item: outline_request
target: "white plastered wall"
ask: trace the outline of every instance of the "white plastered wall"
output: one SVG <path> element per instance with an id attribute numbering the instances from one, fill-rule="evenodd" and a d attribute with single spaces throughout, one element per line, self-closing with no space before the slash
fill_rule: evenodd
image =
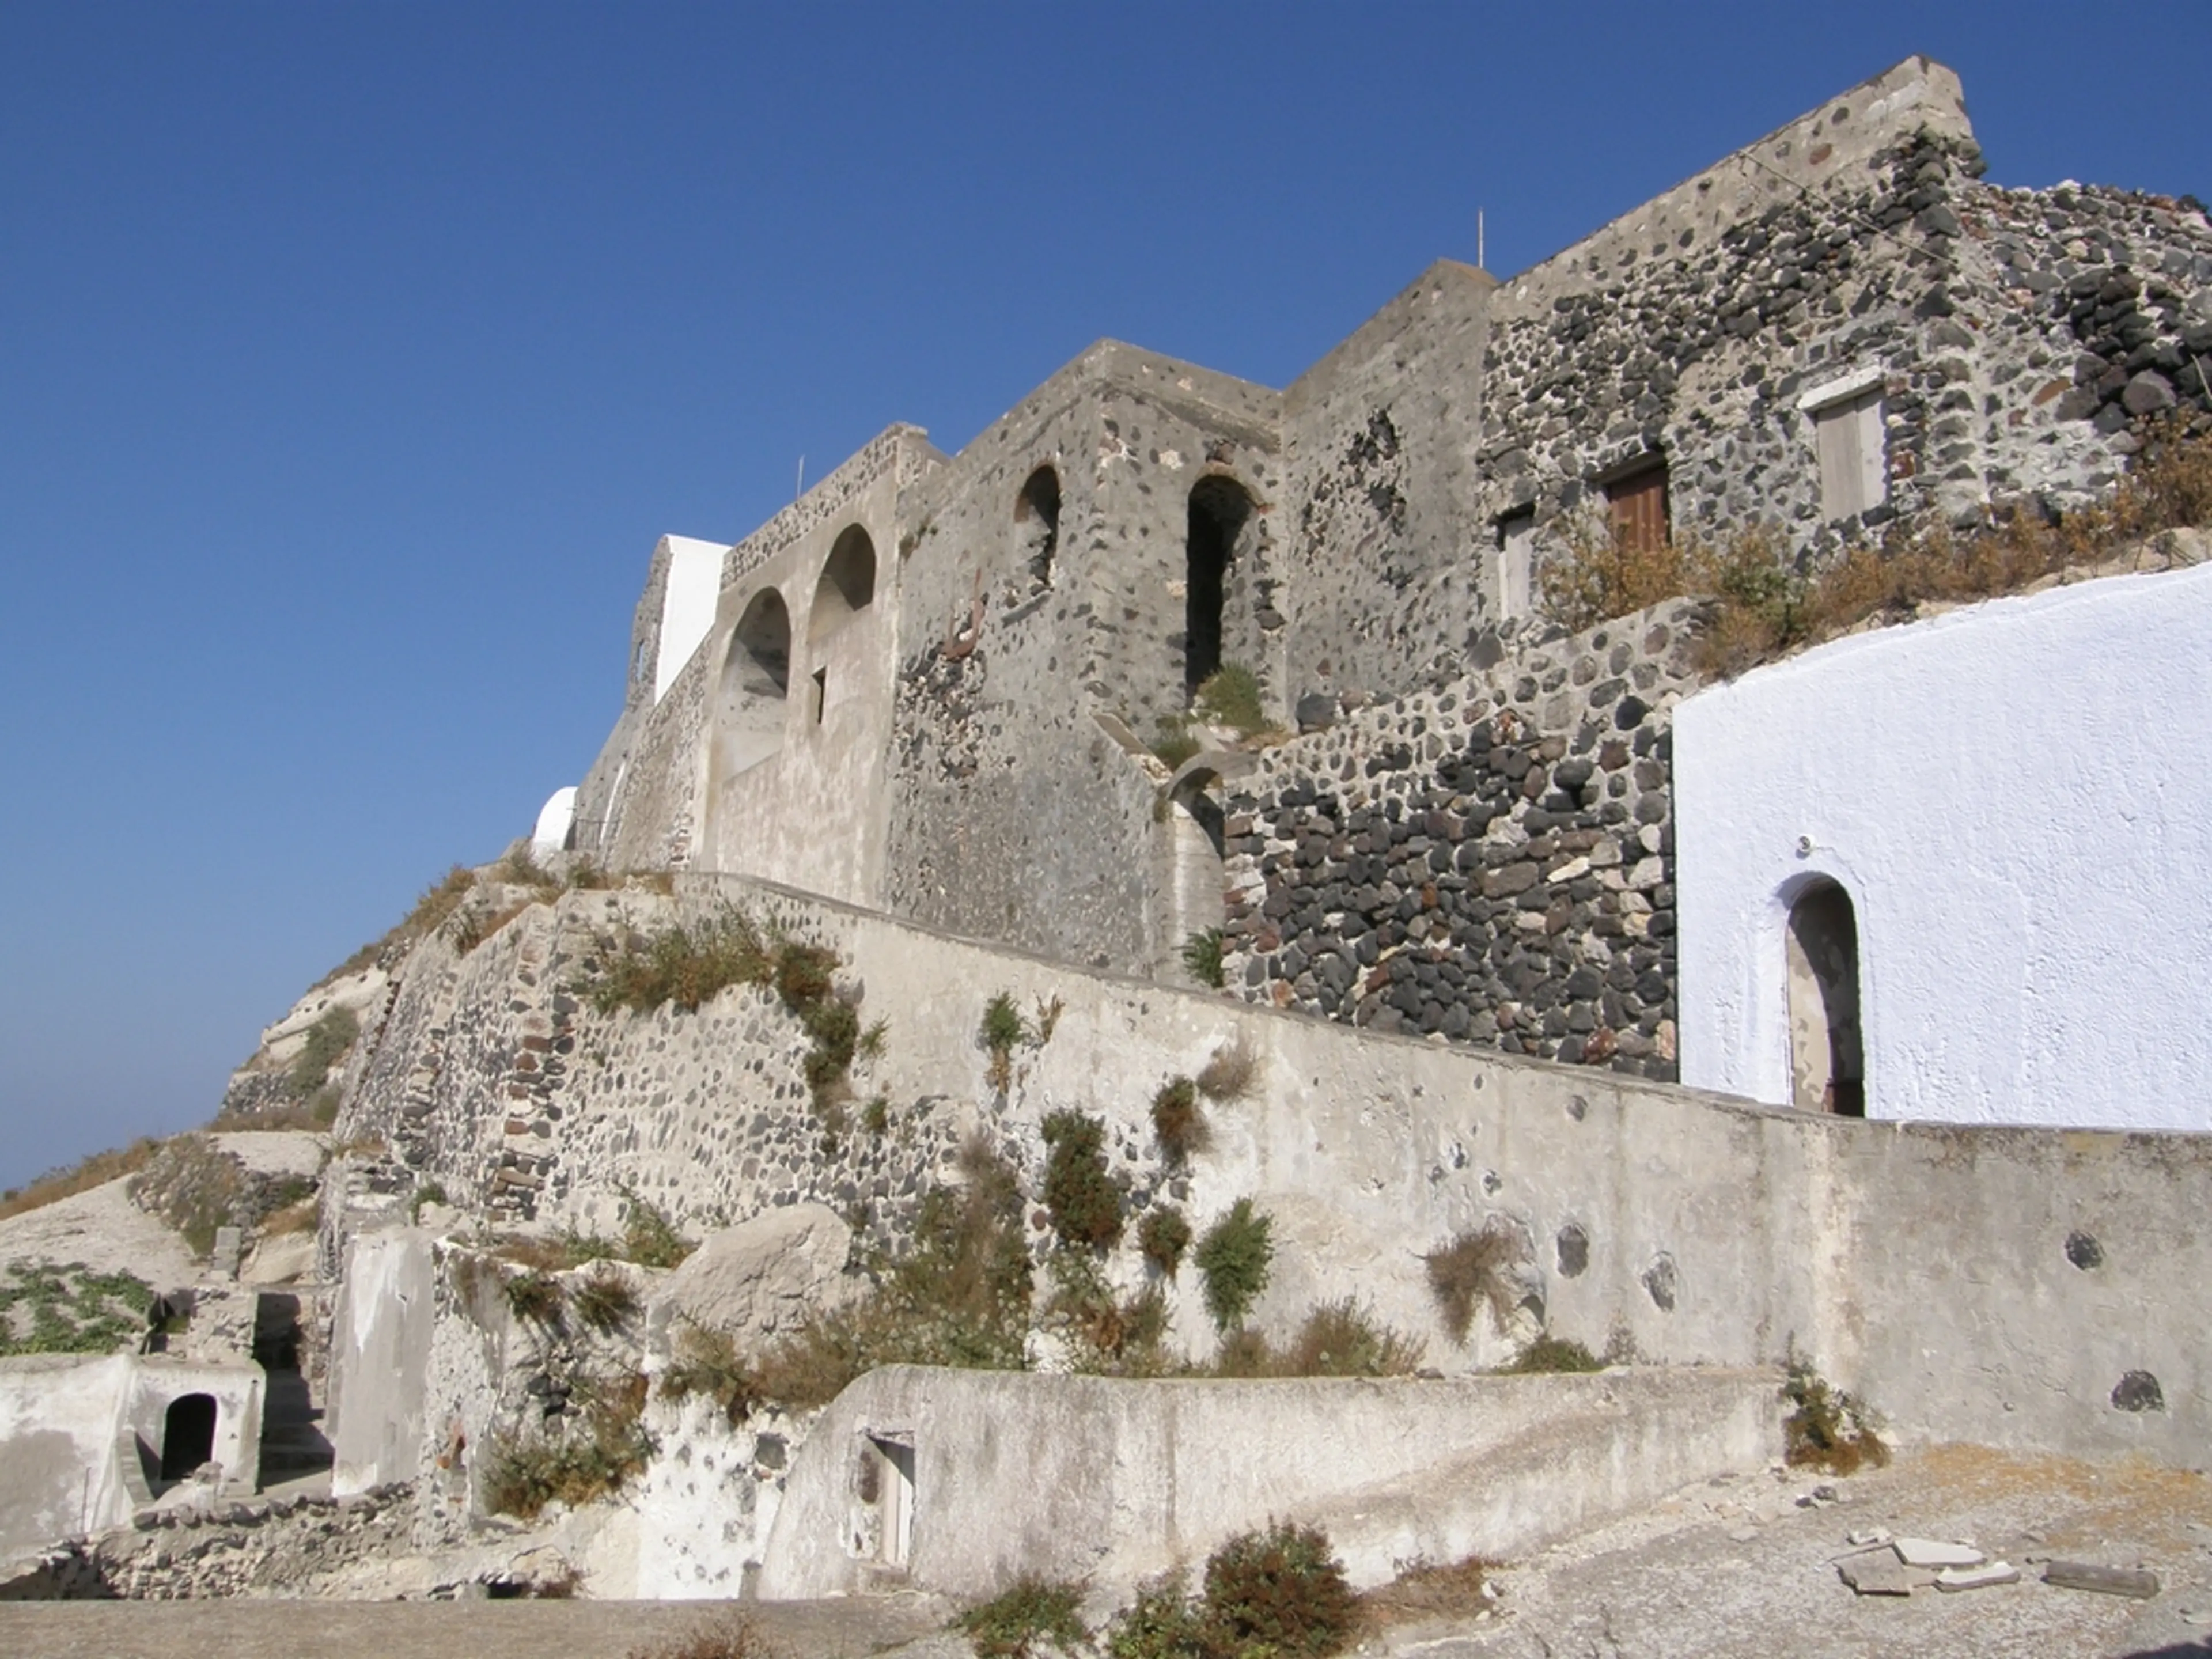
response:
<path id="1" fill-rule="evenodd" d="M 662 538 L 669 554 L 654 675 L 653 699 L 657 703 L 676 679 L 714 623 L 726 546 L 672 534 Z"/>
<path id="2" fill-rule="evenodd" d="M 1790 904 L 1810 881 L 1828 877 L 1847 890 L 1856 911 L 1869 1115 L 1881 1118 L 2121 1127 L 2212 1129 L 2208 1002 L 2212 1000 L 2212 568 L 2108 579 L 1964 609 L 1921 624 L 1858 635 L 1698 695 L 1679 707 L 1674 732 L 1682 1080 L 1779 1104 L 1790 1098 L 1783 931 Z"/>

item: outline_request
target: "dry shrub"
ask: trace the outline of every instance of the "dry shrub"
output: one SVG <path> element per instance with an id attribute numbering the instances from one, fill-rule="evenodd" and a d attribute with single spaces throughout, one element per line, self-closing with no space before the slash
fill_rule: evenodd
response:
<path id="1" fill-rule="evenodd" d="M 1188 1220 L 1180 1209 L 1172 1206 L 1158 1206 L 1147 1211 L 1139 1224 L 1139 1244 L 1144 1258 L 1164 1275 L 1171 1278 L 1179 1271 L 1180 1263 L 1194 1237 Z"/>
<path id="2" fill-rule="evenodd" d="M 1095 1249 L 1109 1249 L 1119 1242 L 1122 1229 L 1121 1197 L 1109 1174 L 1104 1152 L 1103 1120 L 1069 1109 L 1048 1113 L 1042 1124 L 1042 1136 L 1048 1150 L 1042 1197 L 1061 1240 Z"/>
<path id="3" fill-rule="evenodd" d="M 1455 1346 L 1465 1346 L 1478 1302 L 1487 1308 L 1496 1329 L 1504 1332 L 1518 1303 L 1515 1271 L 1528 1259 L 1528 1245 L 1520 1228 L 1504 1217 L 1492 1217 L 1480 1229 L 1462 1231 L 1446 1244 L 1431 1250 L 1424 1257 L 1429 1285 L 1448 1335 Z"/>
<path id="4" fill-rule="evenodd" d="M 494 1434 L 483 1479 L 483 1497 L 489 1510 L 529 1520 L 556 1500 L 574 1509 L 615 1492 L 643 1470 L 653 1448 L 641 1422 L 647 1384 L 643 1375 L 633 1372 L 592 1383 L 582 1411 L 556 1431 Z"/>
<path id="5" fill-rule="evenodd" d="M 672 1642 L 630 1649 L 625 1659 L 789 1659 L 787 1650 L 773 1644 L 761 1633 L 750 1611 L 739 1611 L 699 1626 Z"/>
<path id="6" fill-rule="evenodd" d="M 1419 1559 L 1401 1567 L 1395 1579 L 1363 1595 L 1362 1606 L 1370 1622 L 1384 1626 L 1447 1620 L 1463 1621 L 1494 1608 L 1498 1597 L 1487 1581 L 1498 1564 L 1472 1556 L 1454 1565 L 1433 1565 Z"/>
<path id="7" fill-rule="evenodd" d="M 665 1397 L 679 1401 L 697 1393 L 714 1401 L 733 1428 L 750 1414 L 758 1395 L 758 1384 L 752 1370 L 743 1362 L 730 1334 L 689 1322 L 678 1332 L 670 1364 L 661 1374 L 660 1389 Z"/>
<path id="8" fill-rule="evenodd" d="M 141 1138 L 125 1148 L 91 1154 L 76 1164 L 40 1176 L 25 1186 L 0 1193 L 0 1219 L 9 1218 L 78 1194 L 143 1170 L 161 1144 L 152 1138 Z"/>
<path id="9" fill-rule="evenodd" d="M 1278 1522 L 1265 1530 L 1233 1538 L 1211 1557 L 1206 1566 L 1202 1619 L 1209 1656 L 1269 1656 L 1271 1659 L 1322 1659 L 1347 1646 L 1359 1626 L 1360 1606 L 1326 1536 L 1319 1528 Z"/>
<path id="10" fill-rule="evenodd" d="M 593 1271 L 572 1289 L 569 1300 L 584 1326 L 603 1335 L 611 1335 L 627 1327 L 641 1308 L 641 1299 L 635 1287 L 622 1273 L 603 1267 Z"/>
<path id="11" fill-rule="evenodd" d="M 1241 1033 L 1215 1050 L 1194 1079 L 1200 1094 L 1218 1103 L 1242 1100 L 1250 1094 L 1257 1073 L 1256 1057 Z"/>
<path id="12" fill-rule="evenodd" d="M 1593 1373 L 1605 1370 L 1607 1363 L 1578 1341 L 1541 1334 L 1530 1342 L 1510 1363 L 1498 1369 L 1505 1374 L 1563 1374 Z"/>
<path id="13" fill-rule="evenodd" d="M 1106 1281 L 1097 1258 L 1087 1251 L 1061 1249 L 1048 1260 L 1055 1290 L 1048 1310 L 1077 1345 L 1076 1368 L 1087 1373 L 1155 1377 L 1170 1367 L 1160 1346 L 1167 1328 L 1168 1309 L 1164 1296 L 1156 1285 L 1148 1287 L 1127 1298 L 1117 1298 Z"/>
<path id="14" fill-rule="evenodd" d="M 538 901 L 525 898 L 496 907 L 472 903 L 463 908 L 452 926 L 450 938 L 458 954 L 466 956 L 494 936 Z"/>
<path id="15" fill-rule="evenodd" d="M 1577 514 L 1561 529 L 1559 548 L 1543 562 L 1538 572 L 1539 608 L 1545 617 L 1577 634 L 1611 617 L 1638 611 L 1689 590 L 1682 550 L 1672 541 L 1648 550 L 1630 544 L 1596 514 Z"/>
<path id="16" fill-rule="evenodd" d="M 1031 1659 L 1048 1645 L 1066 1654 L 1087 1650 L 1091 1636 L 1079 1613 L 1085 1588 L 1080 1582 L 1048 1580 L 1026 1573 L 998 1596 L 961 1612 L 951 1622 L 951 1628 L 964 1632 L 977 1659 Z"/>
<path id="17" fill-rule="evenodd" d="M 281 1237 L 314 1230 L 319 1219 L 319 1199 L 309 1197 L 276 1210 L 264 1218 L 258 1228 L 263 1237 Z"/>
<path id="18" fill-rule="evenodd" d="M 1199 1102 L 1199 1088 L 1194 1079 L 1177 1075 L 1164 1085 L 1155 1096 L 1151 1111 L 1155 1137 L 1164 1158 L 1172 1164 L 1183 1164 L 1194 1153 L 1206 1150 L 1210 1144 L 1210 1129 Z"/>
<path id="19" fill-rule="evenodd" d="M 1412 1375 L 1424 1358 L 1425 1344 L 1376 1322 L 1370 1310 L 1352 1297 L 1315 1306 L 1285 1346 L 1274 1347 L 1259 1332 L 1242 1328 L 1224 1335 L 1211 1370 L 1217 1376 L 1238 1378 L 1364 1377 Z"/>
<path id="20" fill-rule="evenodd" d="M 1833 1387 L 1806 1364 L 1793 1362 L 1781 1395 L 1795 1408 L 1784 1420 L 1785 1462 L 1794 1467 L 1809 1468 L 1846 1476 L 1866 1466 L 1881 1467 L 1889 1462 L 1889 1449 L 1879 1436 L 1877 1416 L 1860 1399 Z"/>

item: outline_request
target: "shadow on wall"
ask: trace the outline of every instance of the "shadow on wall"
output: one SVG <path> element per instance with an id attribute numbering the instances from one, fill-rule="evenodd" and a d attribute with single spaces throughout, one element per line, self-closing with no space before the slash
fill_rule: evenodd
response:
<path id="1" fill-rule="evenodd" d="M 782 744 L 791 657 L 792 631 L 788 609 L 780 592 L 768 588 L 750 600 L 732 635 L 722 671 L 714 726 L 714 763 L 717 780 L 725 782 L 776 753 Z"/>
<path id="2" fill-rule="evenodd" d="M 1830 878 L 1814 878 L 1792 897 L 1784 931 L 1792 1102 L 1799 1109 L 1865 1117 L 1867 1097 L 1861 1024 L 1857 933 L 1854 907 L 1845 889 Z"/>

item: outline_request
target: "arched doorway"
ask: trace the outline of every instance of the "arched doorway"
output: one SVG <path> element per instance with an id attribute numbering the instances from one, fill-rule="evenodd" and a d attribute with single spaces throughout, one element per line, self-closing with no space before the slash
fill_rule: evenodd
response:
<path id="1" fill-rule="evenodd" d="M 1041 592 L 1052 587 L 1062 496 L 1059 476 L 1052 465 L 1037 466 L 1021 487 L 1014 508 L 1016 557 L 1027 567 L 1031 592 Z"/>
<path id="2" fill-rule="evenodd" d="M 1233 480 L 1216 474 L 1199 480 L 1188 497 L 1186 575 L 1185 691 L 1191 695 L 1223 664 L 1223 615 L 1224 586 L 1240 535 L 1254 508 L 1250 495 Z"/>
<path id="3" fill-rule="evenodd" d="M 1835 882 L 1822 878 L 1802 889 L 1791 904 L 1785 932 L 1785 944 L 1792 1103 L 1801 1109 L 1864 1117 L 1866 1107 L 1865 1073 L 1861 1018 L 1858 941 L 1854 907 L 1847 892 Z"/>
<path id="4" fill-rule="evenodd" d="M 196 1393 L 179 1397 L 170 1404 L 165 1415 L 160 1473 L 162 1481 L 177 1481 L 187 1477 L 213 1457 L 218 1404 L 210 1394 Z"/>
<path id="5" fill-rule="evenodd" d="M 720 683 L 715 718 L 715 758 L 717 775 L 725 781 L 775 754 L 782 744 L 791 652 L 791 621 L 782 594 L 772 588 L 763 591 L 750 600 L 731 638 Z"/>

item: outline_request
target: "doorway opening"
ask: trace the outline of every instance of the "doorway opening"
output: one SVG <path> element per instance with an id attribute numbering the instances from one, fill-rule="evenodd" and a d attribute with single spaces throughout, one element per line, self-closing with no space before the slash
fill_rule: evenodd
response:
<path id="1" fill-rule="evenodd" d="M 1863 1117 L 1866 1110 L 1865 1071 L 1861 1021 L 1858 940 L 1854 907 L 1847 892 L 1833 881 L 1820 880 L 1801 892 L 1790 907 L 1785 938 L 1792 1102 L 1799 1109 Z"/>
<path id="2" fill-rule="evenodd" d="M 179 1397 L 170 1404 L 165 1415 L 161 1464 L 161 1480 L 175 1482 L 187 1477 L 213 1457 L 218 1406 L 213 1395 L 197 1392 Z"/>
<path id="3" fill-rule="evenodd" d="M 1239 536 L 1251 514 L 1254 504 L 1245 489 L 1231 479 L 1214 475 L 1198 481 L 1188 498 L 1187 544 L 1185 653 L 1185 694 L 1191 695 L 1223 665 L 1224 590 Z"/>

